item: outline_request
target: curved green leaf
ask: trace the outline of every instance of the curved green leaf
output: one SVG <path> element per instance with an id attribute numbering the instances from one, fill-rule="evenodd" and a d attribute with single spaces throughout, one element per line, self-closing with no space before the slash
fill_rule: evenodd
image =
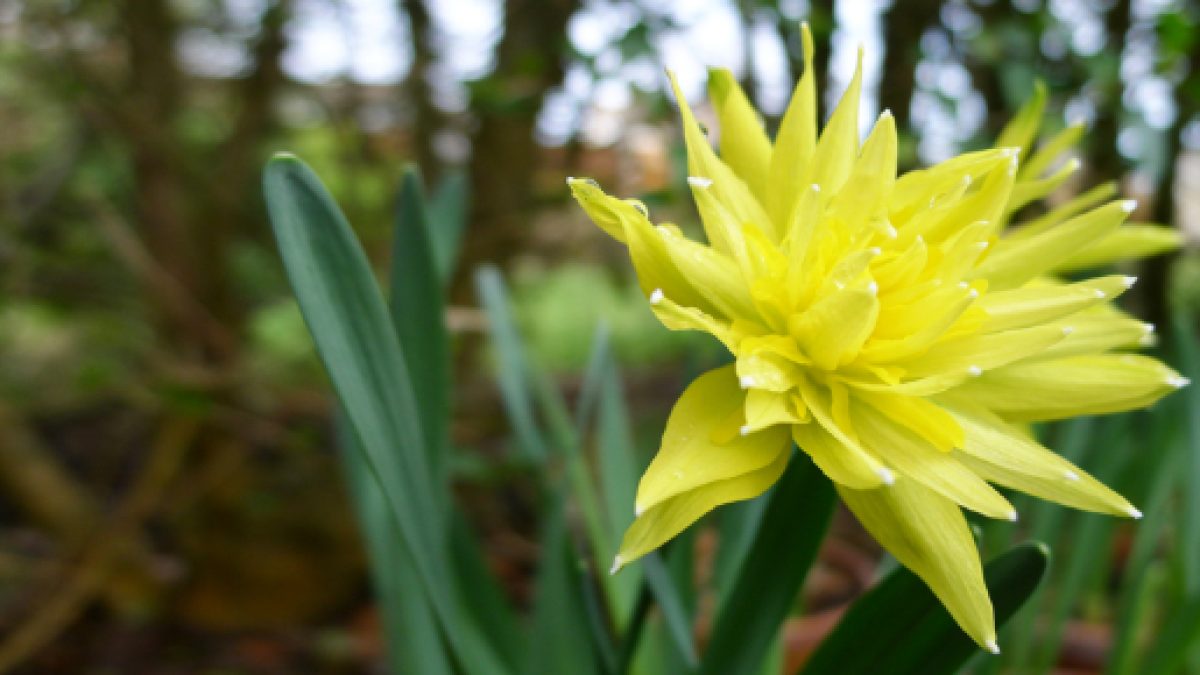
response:
<path id="1" fill-rule="evenodd" d="M 858 599 L 813 655 L 803 670 L 802 675 L 938 675 L 955 673 L 971 657 L 979 652 L 979 647 L 960 629 L 926 585 L 908 570 L 899 567 L 884 580 Z M 1039 543 L 1025 543 L 1014 548 L 985 565 L 985 579 L 995 607 L 997 625 L 1001 626 L 1021 607 L 1037 587 L 1045 572 L 1049 561 L 1049 549 Z"/>
<path id="2" fill-rule="evenodd" d="M 746 553 L 729 596 L 719 614 L 700 672 L 709 675 L 752 675 L 758 672 L 782 624 L 792 607 L 809 568 L 814 560 L 836 502 L 832 484 L 803 453 L 795 453 L 785 473 L 770 493 L 753 545 Z"/>

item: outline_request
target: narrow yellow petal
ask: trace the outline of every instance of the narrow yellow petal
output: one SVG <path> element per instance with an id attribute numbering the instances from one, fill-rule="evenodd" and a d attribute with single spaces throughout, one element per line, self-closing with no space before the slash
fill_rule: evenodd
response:
<path id="1" fill-rule="evenodd" d="M 839 494 L 864 527 L 902 564 L 921 578 L 941 601 L 961 628 L 980 645 L 994 643 L 996 638 L 993 610 L 984 581 L 979 555 L 965 518 L 953 502 L 912 481 L 899 480 L 894 486 L 869 490 L 855 490 L 837 486 Z"/>
<path id="2" fill-rule="evenodd" d="M 875 226 L 883 234 L 883 227 L 891 227 L 886 221 L 887 204 L 895 182 L 897 155 L 897 137 L 894 118 L 886 111 L 879 119 L 864 144 L 861 153 L 855 162 L 846 183 L 837 194 L 830 206 L 831 216 L 846 224 L 852 233 L 863 226 Z"/>
<path id="3" fill-rule="evenodd" d="M 744 402 L 744 393 L 739 386 L 732 366 L 725 366 L 700 376 L 685 390 L 669 416 L 660 449 L 643 476 L 637 489 L 636 510 L 641 513 L 672 497 L 708 484 L 741 476 L 760 469 L 774 461 L 788 446 L 789 434 L 786 428 L 778 427 L 744 435 L 736 435 L 727 442 L 718 442 L 713 438 L 720 424 L 732 415 L 740 415 Z"/>
<path id="4" fill-rule="evenodd" d="M 1108 182 L 1099 185 L 1034 219 L 1009 229 L 1005 234 L 1005 239 L 1016 240 L 1040 233 L 1051 227 L 1055 226 L 1083 212 L 1093 208 L 1113 198 L 1117 193 L 1116 183 Z"/>
<path id="5" fill-rule="evenodd" d="M 1047 323 L 1076 313 L 1089 307 L 1115 299 L 1129 288 L 1128 276 L 1112 275 L 1071 284 L 1039 283 L 1019 288 L 986 293 L 977 304 L 988 314 L 984 329 L 991 332 L 1021 328 Z"/>
<path id="6" fill-rule="evenodd" d="M 1005 148 L 1020 148 L 1023 155 L 1027 155 L 1041 125 L 1045 108 L 1047 96 L 1047 89 L 1044 83 L 1039 80 L 1035 84 L 1034 94 L 1018 111 L 1012 120 L 1006 125 L 997 138 L 994 146 Z"/>
<path id="7" fill-rule="evenodd" d="M 893 483 L 895 479 L 894 473 L 857 444 L 845 444 L 832 435 L 818 421 L 792 426 L 793 440 L 801 450 L 811 457 L 814 463 L 835 483 L 856 489 L 867 489 Z"/>
<path id="8" fill-rule="evenodd" d="M 1077 123 L 1068 126 L 1041 145 L 1033 155 L 1029 157 L 1028 161 L 1022 162 L 1019 174 L 1020 180 L 1036 179 L 1058 158 L 1077 143 L 1082 137 L 1087 125 Z"/>
<path id="9" fill-rule="evenodd" d="M 730 318 L 741 316 L 757 316 L 746 280 L 735 262 L 717 251 L 666 228 L 658 228 L 657 232 L 674 267 L 690 286 L 704 289 L 705 298 L 719 310 L 719 315 Z"/>
<path id="10" fill-rule="evenodd" d="M 688 170 L 690 175 L 713 180 L 712 192 L 741 223 L 753 223 L 763 229 L 777 241 L 776 230 L 763 209 L 743 180 L 717 156 L 701 129 L 679 87 L 673 73 L 668 73 L 680 112 L 688 158 Z"/>
<path id="11" fill-rule="evenodd" d="M 760 118 L 731 72 L 724 68 L 709 68 L 708 91 L 719 118 L 720 128 L 719 147 L 721 158 L 746 184 L 761 203 L 768 194 L 768 182 L 767 177 L 771 161 L 771 144 L 767 137 Z"/>
<path id="12" fill-rule="evenodd" d="M 813 69 L 813 42 L 810 30 L 806 22 L 802 27 L 802 41 L 805 67 L 804 72 L 794 91 L 779 128 L 769 170 L 768 183 L 770 187 L 766 200 L 766 207 L 772 220 L 781 227 L 787 223 L 795 205 L 799 186 L 809 166 L 816 143 L 817 129 L 817 102 Z"/>
<path id="13" fill-rule="evenodd" d="M 1103 354 L 1071 357 L 1058 360 L 1021 363 L 986 372 L 981 377 L 968 379 L 953 391 L 956 398 L 964 397 L 1010 421 L 1038 421 L 1060 419 L 1077 416 L 1107 414 L 1145 407 L 1188 382 L 1180 375 L 1153 358 L 1131 354 Z"/>
<path id="14" fill-rule="evenodd" d="M 1129 202 L 1114 202 L 1105 206 L 1095 209 L 1036 235 L 1016 241 L 1001 240 L 992 255 L 983 261 L 974 271 L 975 278 L 986 278 L 994 291 L 1020 286 L 1027 281 L 1048 271 L 1068 258 L 1084 246 L 1117 230 L 1132 209 Z"/>
<path id="15" fill-rule="evenodd" d="M 1046 177 L 1034 180 L 1019 181 L 1014 185 L 1010 199 L 1005 212 L 1010 214 L 1032 202 L 1046 197 L 1078 171 L 1081 165 L 1077 159 L 1072 158 L 1063 164 L 1057 171 Z"/>
<path id="16" fill-rule="evenodd" d="M 1137 510 L 1125 499 L 1070 462 L 1044 447 L 993 415 L 977 408 L 964 407 L 950 409 L 966 433 L 966 443 L 957 454 L 966 465 L 986 480 L 1045 499 L 1083 510 L 1126 516 L 1136 514 Z"/>
<path id="17" fill-rule="evenodd" d="M 881 459 L 896 470 L 899 476 L 898 483 L 915 481 L 964 507 L 991 518 L 1012 519 L 1015 513 L 1013 507 L 1003 496 L 964 465 L 952 454 L 940 451 L 927 441 L 908 429 L 894 422 L 868 404 L 854 406 L 854 421 L 864 445 L 875 450 Z"/>
<path id="18" fill-rule="evenodd" d="M 973 376 L 977 377 L 986 371 L 1036 356 L 1067 337 L 1061 325 L 1038 325 L 1032 327 L 994 333 L 983 333 L 939 342 L 923 355 L 899 362 L 910 377 L 921 378 L 944 372 L 966 371 Z"/>
<path id="19" fill-rule="evenodd" d="M 791 453 L 788 445 L 784 445 L 782 450 L 767 466 L 738 476 L 710 483 L 676 495 L 659 503 L 640 514 L 625 533 L 612 572 L 654 550 L 719 505 L 758 497 L 777 481 L 785 469 Z"/>
<path id="20" fill-rule="evenodd" d="M 1157 255 L 1178 249 L 1185 242 L 1182 233 L 1173 227 L 1145 224 L 1126 224 L 1110 234 L 1082 248 L 1053 267 L 1054 272 L 1063 273 L 1096 267 L 1121 260 L 1133 260 Z"/>
<path id="21" fill-rule="evenodd" d="M 860 50 L 854 76 L 821 134 L 802 184 L 813 183 L 820 185 L 822 190 L 831 194 L 840 189 L 846 181 L 850 173 L 859 148 L 858 118 L 859 114 L 862 74 L 862 55 Z"/>
<path id="22" fill-rule="evenodd" d="M 909 429 L 941 451 L 946 452 L 962 447 L 964 442 L 964 432 L 950 413 L 942 409 L 939 405 L 921 397 L 896 395 L 888 393 L 863 391 L 858 393 L 858 397 L 881 412 L 892 421 Z"/>
<path id="23" fill-rule="evenodd" d="M 1134 349 L 1153 342 L 1154 332 L 1151 325 L 1127 316 L 1085 313 L 1067 319 L 1057 324 L 1067 336 L 1038 355 L 1033 360 L 1047 360 L 1087 354 L 1097 354 L 1117 349 Z"/>
<path id="24" fill-rule="evenodd" d="M 789 323 L 789 329 L 806 355 L 818 366 L 828 371 L 853 359 L 873 331 L 880 307 L 877 291 L 870 288 L 851 288 L 847 287 L 823 298 L 803 313 L 793 316 Z"/>
<path id="25" fill-rule="evenodd" d="M 683 307 L 667 297 L 661 289 L 654 289 L 649 298 L 652 311 L 664 326 L 673 331 L 686 331 L 693 330 L 706 332 L 714 336 L 732 352 L 740 339 L 740 334 L 728 324 L 718 320 L 693 307 Z"/>

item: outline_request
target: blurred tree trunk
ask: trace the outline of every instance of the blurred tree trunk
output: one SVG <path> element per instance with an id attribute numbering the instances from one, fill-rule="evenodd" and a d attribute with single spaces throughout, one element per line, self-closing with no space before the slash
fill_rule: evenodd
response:
<path id="1" fill-rule="evenodd" d="M 469 294 L 467 282 L 474 267 L 484 261 L 492 261 L 503 266 L 521 250 L 528 239 L 536 194 L 535 175 L 540 153 L 534 138 L 535 121 L 546 92 L 563 81 L 566 25 L 577 6 L 576 0 L 510 0 L 505 3 L 504 32 L 499 45 L 495 73 L 471 84 L 472 107 L 479 119 L 473 138 L 470 172 L 472 202 L 468 230 L 465 236 L 461 263 L 452 293 L 460 301 Z"/>
<path id="2" fill-rule="evenodd" d="M 885 50 L 880 85 L 880 103 L 882 109 L 890 109 L 896 121 L 897 129 L 901 134 L 910 131 L 912 95 L 916 86 L 915 73 L 921 55 L 920 40 L 925 31 L 938 22 L 941 0 L 894 0 L 890 8 L 883 17 L 883 27 L 885 38 Z"/>
<path id="3" fill-rule="evenodd" d="M 415 159 L 428 185 L 435 184 L 440 175 L 441 163 L 435 151 L 434 142 L 435 135 L 444 124 L 443 114 L 433 105 L 430 87 L 430 68 L 433 62 L 433 52 L 430 38 L 432 29 L 428 9 L 424 0 L 402 0 L 401 9 L 409 17 L 413 52 L 413 61 L 405 85 L 405 93 L 412 111 L 413 121 L 410 126 Z"/>
<path id="4" fill-rule="evenodd" d="M 1123 175 L 1127 167 L 1117 148 L 1117 140 L 1120 129 L 1120 115 L 1122 107 L 1123 84 L 1118 74 L 1114 73 L 1112 78 L 1092 83 L 1099 84 L 1100 101 L 1096 108 L 1096 116 L 1090 132 L 1089 160 L 1097 176 L 1118 177 Z M 1131 6 L 1130 0 L 1116 0 L 1105 16 L 1107 39 L 1107 48 L 1114 51 L 1118 60 L 1123 51 L 1127 34 L 1130 28 Z"/>

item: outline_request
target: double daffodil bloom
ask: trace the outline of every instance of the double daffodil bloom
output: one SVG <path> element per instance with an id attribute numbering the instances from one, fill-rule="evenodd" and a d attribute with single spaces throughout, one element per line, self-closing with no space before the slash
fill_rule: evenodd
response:
<path id="1" fill-rule="evenodd" d="M 1111 305 L 1135 280 L 1115 274 L 1067 284 L 1053 273 L 1170 249 L 1179 240 L 1166 228 L 1124 225 L 1133 202 L 1112 200 L 1111 184 L 1084 194 L 1019 227 L 1008 228 L 1012 212 L 1052 191 L 1077 168 L 1074 162 L 1051 166 L 1078 138 L 1082 128 L 1070 126 L 1026 160 L 1044 109 L 1041 89 L 1004 132 L 995 149 L 964 154 L 929 168 L 896 176 L 897 135 L 893 118 L 885 111 L 861 146 L 858 125 L 861 67 L 820 135 L 811 67 L 799 82 L 773 143 L 729 71 L 712 70 L 709 88 L 721 125 L 718 157 L 676 86 L 688 156 L 689 182 L 708 243 L 687 239 L 675 225 L 653 225 L 643 204 L 606 195 L 589 179 L 569 179 L 573 195 L 600 228 L 627 246 L 643 290 L 656 316 L 670 329 L 707 331 L 726 346 L 736 361 L 701 376 L 685 390 L 669 417 L 660 449 L 637 487 L 635 520 L 624 537 L 613 571 L 660 546 L 718 505 L 759 496 L 781 476 L 795 444 L 833 481 L 844 502 L 882 545 L 930 586 L 966 633 L 986 648 L 998 652 L 994 620 L 977 549 L 961 507 L 995 519 L 1017 520 L 1017 513 L 993 483 L 1085 510 L 1136 517 L 1141 514 L 1125 499 L 1030 437 L 1021 424 L 1145 407 L 1188 381 L 1157 360 L 1128 351 L 1152 339 L 1152 328 Z M 805 61 L 812 63 L 812 38 L 804 28 Z"/>

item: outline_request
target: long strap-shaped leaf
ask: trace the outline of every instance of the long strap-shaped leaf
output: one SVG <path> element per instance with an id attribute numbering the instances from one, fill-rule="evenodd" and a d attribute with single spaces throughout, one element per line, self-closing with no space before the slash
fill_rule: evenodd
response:
<path id="1" fill-rule="evenodd" d="M 813 655 L 801 675 L 947 675 L 957 672 L 968 659 L 979 652 L 979 647 L 964 634 L 925 584 L 907 569 L 898 568 L 855 603 Z M 1041 543 L 1026 543 L 1012 549 L 985 565 L 985 579 L 994 604 L 998 626 L 1004 624 L 1024 603 L 1037 587 L 1048 565 L 1049 550 Z"/>
<path id="2" fill-rule="evenodd" d="M 771 493 L 754 543 L 743 561 L 735 583 L 719 615 L 700 672 L 707 675 L 751 675 L 758 672 L 770 646 L 792 606 L 816 553 L 831 516 L 835 500 L 832 484 L 803 453 L 795 453 L 786 471 Z"/>
<path id="3" fill-rule="evenodd" d="M 363 250 L 340 210 L 314 173 L 294 156 L 280 155 L 268 163 L 264 177 L 265 195 L 277 242 L 291 285 L 320 355 L 353 430 L 361 444 L 370 472 L 380 485 L 421 584 L 437 614 L 444 635 L 465 671 L 489 673 L 505 671 L 471 623 L 460 620 L 448 575 L 444 522 L 432 486 L 417 404 L 397 336 Z"/>

